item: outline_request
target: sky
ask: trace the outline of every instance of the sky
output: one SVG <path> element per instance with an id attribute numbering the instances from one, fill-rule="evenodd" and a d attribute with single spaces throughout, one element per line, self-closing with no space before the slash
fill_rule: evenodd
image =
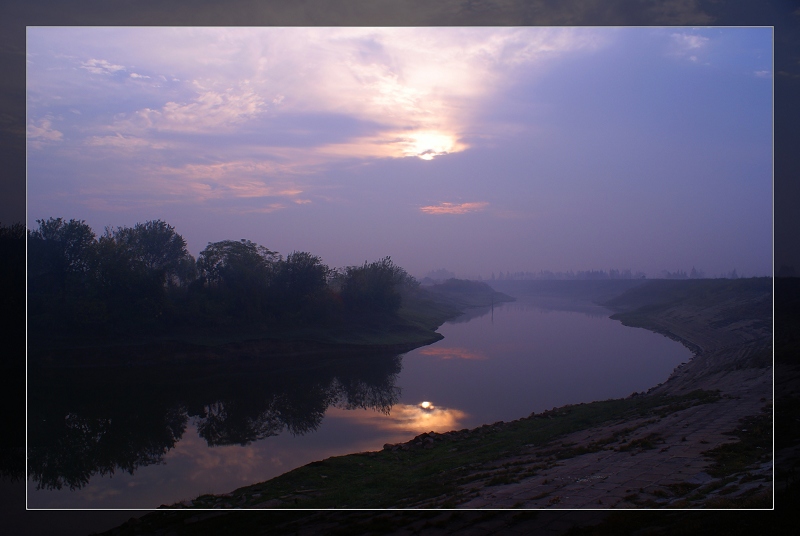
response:
<path id="1" fill-rule="evenodd" d="M 708 274 L 768 275 L 772 273 L 773 179 L 773 35 L 770 27 L 464 27 L 392 28 L 28 27 L 27 32 L 27 224 L 51 217 L 83 219 L 96 231 L 159 218 L 173 225 L 196 257 L 209 241 L 248 238 L 281 254 L 309 250 L 334 268 L 390 257 L 417 278 L 442 267 L 461 277 L 489 277 L 500 272 L 632 269 L 656 278 L 662 270 L 702 270 Z"/>

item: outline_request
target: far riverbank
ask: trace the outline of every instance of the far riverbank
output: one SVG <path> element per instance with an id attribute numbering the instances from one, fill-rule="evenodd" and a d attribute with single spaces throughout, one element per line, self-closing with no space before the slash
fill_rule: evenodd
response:
<path id="1" fill-rule="evenodd" d="M 177 327 L 168 335 L 133 334 L 106 339 L 54 338 L 32 334 L 28 342 L 28 364 L 37 367 L 89 367 L 183 365 L 236 360 L 284 359 L 322 355 L 334 352 L 358 355 L 393 352 L 400 353 L 436 342 L 443 337 L 435 331 L 441 324 L 470 310 L 514 300 L 510 296 L 494 290 L 484 283 L 452 279 L 438 284 L 414 289 L 405 295 L 399 311 L 393 315 L 348 318 L 338 322 L 323 322 L 307 325 L 248 325 L 210 328 L 203 330 L 187 327 Z"/>

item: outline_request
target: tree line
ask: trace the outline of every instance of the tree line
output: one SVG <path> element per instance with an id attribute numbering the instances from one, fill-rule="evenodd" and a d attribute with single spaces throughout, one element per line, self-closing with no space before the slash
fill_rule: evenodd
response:
<path id="1" fill-rule="evenodd" d="M 285 256 L 249 240 L 225 240 L 208 244 L 196 259 L 188 252 L 185 239 L 163 220 L 152 220 L 129 227 L 108 228 L 99 237 L 84 220 L 50 218 L 37 221 L 38 228 L 28 231 L 28 326 L 40 333 L 117 336 L 139 332 L 151 333 L 181 326 L 199 327 L 297 326 L 355 321 L 377 321 L 397 315 L 404 291 L 415 288 L 419 284 L 388 257 L 361 265 L 335 269 L 324 264 L 321 258 L 308 252 L 296 251 Z"/>

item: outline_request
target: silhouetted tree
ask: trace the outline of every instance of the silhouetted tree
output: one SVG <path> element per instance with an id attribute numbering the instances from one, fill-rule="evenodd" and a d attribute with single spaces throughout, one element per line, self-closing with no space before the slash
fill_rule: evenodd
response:
<path id="1" fill-rule="evenodd" d="M 133 261 L 142 264 L 145 269 L 162 280 L 165 286 L 191 282 L 195 278 L 194 259 L 188 252 L 185 241 L 182 236 L 178 234 L 172 226 L 160 220 L 153 220 L 143 223 L 138 223 L 133 227 L 119 227 L 113 232 L 106 230 L 106 234 L 112 237 L 122 247 L 128 250 Z"/>
<path id="2" fill-rule="evenodd" d="M 93 264 L 94 256 L 95 234 L 85 222 L 72 219 L 66 222 L 61 218 L 51 218 L 47 220 L 36 220 L 40 227 L 30 233 L 29 249 L 29 274 L 37 289 L 51 289 L 61 293 L 68 291 L 70 286 L 85 284 Z"/>
<path id="3" fill-rule="evenodd" d="M 327 284 L 327 279 L 331 269 L 318 257 L 306 252 L 292 252 L 285 260 L 277 262 L 272 281 L 271 290 L 279 313 L 285 317 L 306 320 L 317 318 L 322 314 L 329 299 Z"/>
<path id="4" fill-rule="evenodd" d="M 37 220 L 39 227 L 30 233 L 28 243 L 28 306 L 29 320 L 34 328 L 43 327 L 50 333 L 74 333 L 88 327 L 97 317 L 98 305 L 94 291 L 94 268 L 96 264 L 97 246 L 94 232 L 85 222 L 72 219 L 67 222 L 60 218 L 51 218 L 47 220 Z"/>
<path id="5" fill-rule="evenodd" d="M 233 317 L 250 321 L 257 321 L 263 314 L 267 305 L 269 283 L 276 264 L 281 258 L 277 253 L 243 238 L 241 241 L 227 240 L 209 244 L 200 254 L 197 264 L 202 285 L 211 293 L 211 297 L 219 303 L 225 313 Z"/>
<path id="6" fill-rule="evenodd" d="M 129 330 L 137 326 L 158 327 L 153 324 L 164 322 L 163 313 L 166 306 L 167 298 L 163 282 L 163 272 L 159 270 L 150 270 L 137 251 L 123 240 L 119 240 L 116 234 L 107 229 L 105 234 L 98 239 L 95 273 L 97 290 L 107 322 L 116 330 Z"/>
<path id="7" fill-rule="evenodd" d="M 341 287 L 341 295 L 346 307 L 351 311 L 363 314 L 394 314 L 399 310 L 402 298 L 399 289 L 409 278 L 408 274 L 401 268 L 393 264 L 390 257 L 386 257 L 378 261 L 370 263 L 365 262 L 364 265 L 347 267 L 344 272 Z"/>

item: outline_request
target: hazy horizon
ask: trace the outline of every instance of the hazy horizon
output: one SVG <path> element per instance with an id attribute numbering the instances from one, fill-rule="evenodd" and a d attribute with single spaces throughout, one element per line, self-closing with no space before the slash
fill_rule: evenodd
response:
<path id="1" fill-rule="evenodd" d="M 745 277 L 772 274 L 772 28 L 280 28 L 30 27 L 27 38 L 28 227 L 45 217 L 83 218 L 99 235 L 105 226 L 127 226 L 158 218 L 174 225 L 196 257 L 209 241 L 247 238 L 282 254 L 308 250 L 335 268 L 388 256 L 417 277 L 442 267 L 463 278 L 510 272 L 629 269 L 655 278 L 663 270 L 703 270 L 708 276 L 736 271 Z"/>

